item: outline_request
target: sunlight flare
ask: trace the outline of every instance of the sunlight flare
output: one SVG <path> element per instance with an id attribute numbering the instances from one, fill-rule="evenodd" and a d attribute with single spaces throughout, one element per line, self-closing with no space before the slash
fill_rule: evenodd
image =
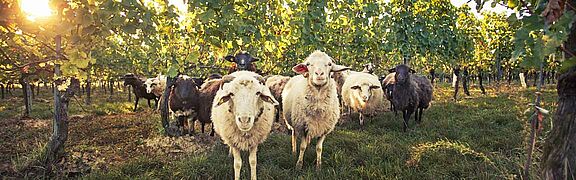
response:
<path id="1" fill-rule="evenodd" d="M 27 19 L 34 21 L 38 18 L 45 17 L 52 15 L 52 10 L 49 6 L 49 0 L 21 0 L 20 2 L 20 6 L 22 10 L 26 15 Z"/>

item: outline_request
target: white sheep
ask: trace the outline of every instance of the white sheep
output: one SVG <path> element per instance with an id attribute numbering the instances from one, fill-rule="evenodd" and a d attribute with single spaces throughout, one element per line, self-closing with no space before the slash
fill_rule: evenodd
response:
<path id="1" fill-rule="evenodd" d="M 157 77 L 153 78 L 148 78 L 145 82 L 146 92 L 148 93 L 152 93 L 159 97 L 164 93 L 164 90 L 166 86 L 166 76 L 162 75 L 158 75 Z"/>
<path id="2" fill-rule="evenodd" d="M 378 77 L 371 74 L 365 73 L 353 73 L 348 76 L 346 80 L 342 87 L 342 96 L 345 107 L 349 107 L 355 112 L 359 113 L 360 126 L 364 124 L 364 114 L 373 114 L 383 106 L 383 91 L 379 82 Z"/>
<path id="3" fill-rule="evenodd" d="M 301 140 L 299 157 L 295 167 L 300 170 L 302 167 L 304 153 L 310 141 L 314 138 L 319 137 L 316 147 L 316 167 L 318 170 L 321 166 L 322 145 L 325 138 L 334 128 L 340 117 L 340 106 L 338 96 L 336 90 L 336 82 L 330 76 L 331 72 L 337 72 L 349 69 L 347 66 L 336 65 L 328 55 L 320 51 L 315 51 L 306 58 L 304 62 L 293 67 L 292 70 L 300 75 L 291 78 L 286 85 L 282 93 L 283 103 L 283 115 L 287 126 L 291 131 L 292 141 L 291 139 L 292 148 L 292 152 L 296 154 L 296 139 L 298 136 Z"/>
<path id="4" fill-rule="evenodd" d="M 279 75 L 269 75 L 271 76 L 263 77 L 266 79 L 265 84 L 270 90 L 275 99 L 279 102 L 283 101 L 282 100 L 282 92 L 286 84 L 290 78 L 291 77 Z M 280 104 L 277 108 L 276 118 L 275 122 L 278 122 L 280 118 L 280 114 L 282 111 L 282 105 Z"/>
<path id="5" fill-rule="evenodd" d="M 223 83 L 220 90 L 216 94 L 215 98 L 213 102 L 211 116 L 216 133 L 220 136 L 224 143 L 228 145 L 234 158 L 234 171 L 236 180 L 240 178 L 242 162 L 240 151 L 249 151 L 249 162 L 251 169 L 251 179 L 256 180 L 256 170 L 258 145 L 265 141 L 271 130 L 275 115 L 275 106 L 279 104 L 273 97 L 268 88 L 264 85 L 263 78 L 259 75 L 253 72 L 245 71 L 238 71 L 223 77 Z"/>

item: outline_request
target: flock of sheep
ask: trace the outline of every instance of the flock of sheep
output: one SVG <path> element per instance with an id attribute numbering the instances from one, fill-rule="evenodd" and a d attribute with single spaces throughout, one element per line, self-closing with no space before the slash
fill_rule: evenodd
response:
<path id="1" fill-rule="evenodd" d="M 364 123 L 365 115 L 373 115 L 383 104 L 386 97 L 391 103 L 391 110 L 403 112 L 404 132 L 408 127 L 408 120 L 414 111 L 416 123 L 421 121 L 423 110 L 429 107 L 433 91 L 431 83 L 426 77 L 418 76 L 407 65 L 399 65 L 389 70 L 390 74 L 384 78 L 371 74 L 372 64 L 366 65 L 363 72 L 351 71 L 349 67 L 336 64 L 325 52 L 315 51 L 307 57 L 304 61 L 291 69 L 299 75 L 292 77 L 277 75 L 261 77 L 252 62 L 259 60 L 244 52 L 232 56 L 228 56 L 224 59 L 235 63 L 226 76 L 214 74 L 205 80 L 181 75 L 176 79 L 169 95 L 169 108 L 177 118 L 178 125 L 184 134 L 194 133 L 194 120 L 202 122 L 202 133 L 206 123 L 213 123 L 211 135 L 215 132 L 229 148 L 229 152 L 234 158 L 234 171 L 235 179 L 239 179 L 242 162 L 240 151 L 248 151 L 251 171 L 251 179 L 256 179 L 256 169 L 258 145 L 265 141 L 271 130 L 274 122 L 283 119 L 291 134 L 292 153 L 296 153 L 298 140 L 300 141 L 299 154 L 296 165 L 297 169 L 302 168 L 304 152 L 312 139 L 318 138 L 316 146 L 316 169 L 321 168 L 322 145 L 327 135 L 333 131 L 344 111 L 358 113 L 361 127 Z M 126 85 L 132 85 L 136 96 L 135 111 L 139 98 L 146 98 L 150 107 L 150 99 L 158 101 L 166 86 L 166 77 L 162 76 L 146 79 L 130 74 L 123 76 Z M 192 125 L 188 124 L 188 119 L 192 120 Z"/>

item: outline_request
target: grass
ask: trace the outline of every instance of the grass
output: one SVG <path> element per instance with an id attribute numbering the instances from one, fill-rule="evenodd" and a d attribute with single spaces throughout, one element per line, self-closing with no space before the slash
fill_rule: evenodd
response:
<path id="1" fill-rule="evenodd" d="M 526 158 L 525 154 L 529 131 L 527 104 L 534 101 L 535 88 L 521 89 L 513 86 L 489 87 L 487 95 L 481 95 L 477 89 L 472 87 L 470 97 L 461 96 L 457 101 L 452 100 L 452 89 L 446 85 L 436 87 L 433 105 L 424 113 L 423 122 L 417 125 L 411 119 L 409 132 L 403 133 L 401 119 L 388 111 L 367 120 L 363 131 L 356 120 L 347 121 L 328 136 L 324 144 L 323 167 L 318 173 L 314 168 L 315 154 L 314 150 L 315 140 L 305 154 L 303 170 L 295 170 L 296 155 L 290 153 L 290 137 L 283 133 L 273 133 L 258 149 L 258 178 L 263 179 L 519 179 Z M 83 179 L 233 179 L 232 158 L 228 156 L 228 149 L 216 138 L 211 138 L 205 134 L 184 138 L 164 138 L 158 131 L 159 113 L 148 110 L 144 103 L 140 104 L 139 113 L 131 113 L 132 103 L 126 101 L 125 94 L 117 94 L 116 101 L 108 102 L 105 97 L 95 96 L 94 105 L 86 107 L 84 111 L 72 101 L 70 114 L 85 114 L 89 116 L 70 120 L 70 137 L 67 145 L 68 161 L 76 167 L 83 163 L 92 170 L 81 173 Z M 22 131 L 12 131 L 18 138 L 0 136 L 7 140 L 3 145 L 12 145 L 17 142 L 32 144 L 45 143 L 47 138 L 39 135 L 50 131 L 50 122 L 35 129 L 24 129 L 31 126 L 29 122 L 22 124 Z M 538 179 L 538 166 L 543 138 L 550 128 L 551 114 L 546 117 L 543 133 L 536 146 L 531 174 L 534 179 Z M 9 101 L 3 100 L 0 104 L 0 122 L 19 117 L 19 109 L 7 105 Z M 557 96 L 553 86 L 547 86 L 543 92 L 543 107 L 553 112 Z M 12 159 L 10 166 L 22 164 L 13 152 L 31 150 L 39 146 L 11 148 L 1 159 Z M 243 152 L 242 179 L 249 179 L 248 153 Z M 34 121 L 48 121 L 51 116 L 43 112 L 34 110 L 31 117 L 37 117 Z M 173 149 L 196 149 L 201 145 L 205 150 L 169 152 Z M 37 109 L 50 109 L 48 104 L 36 103 Z M 0 175 L 15 176 L 10 170 Z M 153 139 L 161 139 L 160 143 L 151 143 Z M 6 130 L 12 125 L 6 124 Z"/>

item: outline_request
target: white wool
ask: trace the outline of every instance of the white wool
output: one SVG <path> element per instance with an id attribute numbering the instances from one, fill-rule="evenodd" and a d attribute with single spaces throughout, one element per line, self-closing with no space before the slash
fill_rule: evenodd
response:
<path id="1" fill-rule="evenodd" d="M 236 78 L 232 81 L 224 84 L 221 90 L 218 91 L 214 99 L 211 116 L 216 133 L 219 134 L 224 143 L 230 146 L 233 146 L 242 150 L 249 150 L 251 147 L 256 146 L 264 141 L 270 132 L 275 113 L 274 105 L 260 100 L 258 104 L 261 107 L 247 107 L 249 108 L 258 109 L 262 107 L 263 111 L 259 118 L 255 120 L 254 125 L 247 133 L 242 131 L 236 126 L 234 111 L 228 103 L 217 105 L 222 97 L 226 95 L 229 92 L 239 92 L 235 89 L 242 88 L 247 88 L 239 84 L 243 81 L 249 80 L 252 81 L 252 86 L 247 87 L 252 89 L 253 93 L 259 91 L 263 94 L 271 95 L 267 87 L 260 83 L 254 76 L 259 76 L 258 74 L 247 71 L 238 71 L 229 75 Z M 234 94 L 234 97 L 247 97 L 247 95 L 241 94 Z M 244 103 L 242 106 L 246 106 Z"/>
<path id="2" fill-rule="evenodd" d="M 389 74 L 388 74 L 383 81 L 383 83 L 382 83 L 384 86 L 392 84 L 395 84 L 395 75 L 396 73 L 394 72 Z"/>
<path id="3" fill-rule="evenodd" d="M 158 75 L 157 77 L 147 79 L 144 84 L 146 88 L 146 92 L 149 93 L 154 93 L 156 96 L 161 97 L 165 89 L 166 85 L 166 76 L 162 75 Z"/>
<path id="4" fill-rule="evenodd" d="M 337 86 L 336 81 L 329 76 L 333 72 L 340 72 L 349 69 L 347 66 L 336 65 L 328 55 L 320 51 L 316 51 L 307 57 L 305 61 L 293 67 L 293 71 L 302 74 L 291 78 L 287 83 L 282 93 L 283 116 L 287 126 L 292 132 L 292 151 L 296 153 L 296 139 L 301 139 L 300 152 L 296 166 L 298 168 L 302 167 L 304 154 L 307 144 L 314 138 L 318 138 L 316 150 L 316 166 L 318 169 L 321 165 L 322 144 L 327 135 L 332 132 L 340 117 L 340 105 L 337 92 Z"/>
<path id="5" fill-rule="evenodd" d="M 343 85 L 342 90 L 342 95 L 343 101 L 345 106 L 349 107 L 356 112 L 367 114 L 372 114 L 376 111 L 381 109 L 384 103 L 383 98 L 384 93 L 377 77 L 371 74 L 365 73 L 353 73 L 348 77 Z M 363 100 L 362 96 L 368 97 L 367 101 Z M 359 89 L 351 89 L 354 87 L 359 87 Z"/>

